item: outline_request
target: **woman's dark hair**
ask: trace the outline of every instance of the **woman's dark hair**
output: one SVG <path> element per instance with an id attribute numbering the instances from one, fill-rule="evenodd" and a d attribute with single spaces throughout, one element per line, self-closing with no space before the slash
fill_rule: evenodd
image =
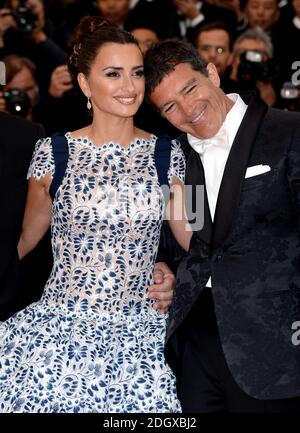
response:
<path id="1" fill-rule="evenodd" d="M 70 48 L 70 53 L 68 59 L 68 67 L 74 78 L 81 72 L 87 76 L 88 76 L 92 65 L 101 47 L 107 43 L 130 44 L 134 44 L 138 46 L 138 43 L 132 34 L 114 25 L 100 16 L 88 16 L 83 17 L 75 29 Z"/>
<path id="2" fill-rule="evenodd" d="M 196 49 L 193 45 L 186 41 L 174 38 L 170 39 L 167 39 L 156 44 L 147 51 L 144 60 L 144 67 L 146 83 L 146 95 L 150 95 L 155 88 L 160 84 L 164 77 L 174 70 L 177 65 L 185 63 L 190 65 L 192 69 L 198 71 L 207 77 L 208 75 L 205 62 L 200 58 Z"/>

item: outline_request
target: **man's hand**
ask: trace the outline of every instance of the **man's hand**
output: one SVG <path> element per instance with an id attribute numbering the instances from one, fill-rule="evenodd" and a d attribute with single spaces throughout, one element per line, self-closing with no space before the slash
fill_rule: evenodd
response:
<path id="1" fill-rule="evenodd" d="M 199 15 L 201 15 L 197 8 L 196 4 L 194 0 L 173 0 L 175 5 L 177 9 L 181 14 L 187 18 L 192 20 L 198 16 Z"/>
<path id="2" fill-rule="evenodd" d="M 53 70 L 51 77 L 49 89 L 49 93 L 52 97 L 57 98 L 59 98 L 63 96 L 65 92 L 69 91 L 69 90 L 73 89 L 72 78 L 68 70 L 67 65 L 60 65 Z"/>
<path id="3" fill-rule="evenodd" d="M 256 81 L 256 86 L 259 91 L 261 99 L 269 106 L 272 107 L 276 102 L 277 98 L 276 93 L 271 83 L 265 83 L 261 81 Z"/>
<path id="4" fill-rule="evenodd" d="M 6 102 L 3 95 L 3 92 L 0 91 L 0 111 L 6 111 Z"/>
<path id="5" fill-rule="evenodd" d="M 9 27 L 16 27 L 16 23 L 12 15 L 12 13 L 11 9 L 4 8 L 0 8 L 0 36 L 4 36 L 3 35 Z"/>
<path id="6" fill-rule="evenodd" d="M 12 15 L 12 13 L 10 9 L 4 8 L 0 8 L 0 48 L 4 47 L 4 42 L 3 37 L 6 30 L 12 27 L 16 27 L 16 23 Z"/>
<path id="7" fill-rule="evenodd" d="M 174 275 L 170 269 L 164 262 L 159 262 L 155 264 L 153 275 L 154 284 L 149 287 L 149 298 L 156 298 L 157 302 L 152 307 L 159 310 L 162 315 L 167 312 L 172 302 L 175 285 L 176 280 Z"/>

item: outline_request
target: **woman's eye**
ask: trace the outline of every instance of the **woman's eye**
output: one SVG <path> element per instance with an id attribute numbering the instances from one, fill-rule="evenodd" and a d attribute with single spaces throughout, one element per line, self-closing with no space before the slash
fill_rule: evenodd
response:
<path id="1" fill-rule="evenodd" d="M 118 75 L 120 74 L 116 71 L 113 71 L 109 72 L 105 75 L 108 77 L 112 77 L 112 78 L 120 76 Z"/>
<path id="2" fill-rule="evenodd" d="M 143 69 L 141 69 L 134 72 L 135 77 L 136 76 L 139 77 L 143 77 L 144 76 L 144 72 Z"/>

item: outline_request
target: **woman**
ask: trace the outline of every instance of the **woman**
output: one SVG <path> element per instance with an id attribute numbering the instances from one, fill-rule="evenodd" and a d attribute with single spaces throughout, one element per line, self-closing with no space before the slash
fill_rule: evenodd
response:
<path id="1" fill-rule="evenodd" d="M 143 59 L 136 41 L 132 35 L 105 22 L 99 17 L 85 17 L 76 30 L 69 65 L 88 101 L 86 106 L 93 111 L 92 123 L 85 128 L 66 134 L 69 155 L 65 174 L 52 202 L 49 192 L 55 168 L 50 138 L 38 141 L 29 172 L 29 191 L 22 232 L 18 248 L 21 258 L 34 247 L 51 222 L 54 265 L 41 300 L 15 315 L 0 326 L 0 411 L 5 412 L 178 412 L 181 408 L 176 396 L 174 377 L 163 355 L 166 317 L 152 308 L 153 300 L 148 297 L 147 288 L 151 283 L 164 207 L 163 195 L 159 185 L 154 159 L 156 137 L 134 127 L 133 117 L 143 100 L 144 92 Z M 178 145 L 173 143 L 168 179 L 184 180 L 184 159 Z"/>

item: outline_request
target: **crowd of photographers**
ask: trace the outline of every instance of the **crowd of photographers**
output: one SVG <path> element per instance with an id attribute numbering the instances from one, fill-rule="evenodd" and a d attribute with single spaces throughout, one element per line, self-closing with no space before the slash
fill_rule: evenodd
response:
<path id="1" fill-rule="evenodd" d="M 226 93 L 257 90 L 268 105 L 290 110 L 300 110 L 299 98 L 300 66 L 300 0 L 208 0 L 204 1 L 190 0 L 14 0 L 5 1 L 0 0 L 0 59 L 5 65 L 5 80 L 0 89 L 0 109 L 42 123 L 48 133 L 77 129 L 89 122 L 85 103 L 76 84 L 72 79 L 65 64 L 69 43 L 75 26 L 82 16 L 101 14 L 114 23 L 124 27 L 136 36 L 144 53 L 152 43 L 167 37 L 186 38 L 195 44 L 202 58 L 215 64 L 222 79 L 222 86 Z M 177 133 L 149 106 L 145 103 L 137 115 L 136 124 L 155 133 L 168 133 L 176 137 Z M 83 109 L 74 111 L 75 106 Z M 82 104 L 77 103 L 82 98 Z"/>

